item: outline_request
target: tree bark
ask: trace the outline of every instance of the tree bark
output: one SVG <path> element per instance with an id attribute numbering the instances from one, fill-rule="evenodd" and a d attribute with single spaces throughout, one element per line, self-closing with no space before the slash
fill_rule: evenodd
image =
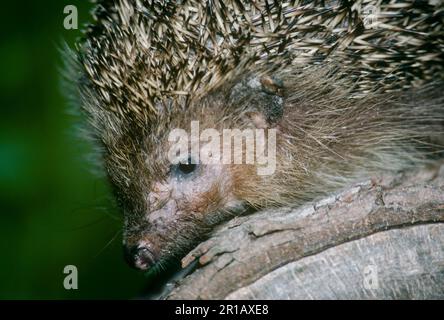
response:
<path id="1" fill-rule="evenodd" d="M 265 210 L 248 216 L 238 217 L 219 227 L 208 241 L 202 243 L 184 258 L 183 265 L 194 265 L 193 271 L 187 275 L 185 271 L 163 297 L 169 299 L 428 299 L 444 299 L 444 165 L 439 164 L 415 172 L 393 175 L 383 175 L 355 184 L 336 194 L 303 206 Z"/>

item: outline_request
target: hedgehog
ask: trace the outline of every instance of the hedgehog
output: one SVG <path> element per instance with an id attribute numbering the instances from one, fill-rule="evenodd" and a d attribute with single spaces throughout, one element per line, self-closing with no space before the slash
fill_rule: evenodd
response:
<path id="1" fill-rule="evenodd" d="M 100 161 L 124 217 L 123 238 L 126 259 L 134 267 L 143 270 L 161 270 L 171 261 L 176 261 L 209 235 L 217 225 L 234 217 L 264 208 L 301 204 L 343 187 L 352 181 L 384 171 L 399 171 L 426 164 L 441 156 L 444 124 L 443 70 L 444 50 L 444 5 L 442 1 L 368 0 L 307 1 L 243 0 L 97 0 L 93 13 L 93 22 L 86 26 L 76 48 L 66 50 L 67 74 L 73 102 L 85 116 L 85 131 L 97 146 Z M 275 170 L 267 175 L 258 174 L 261 164 L 225 162 L 203 163 L 190 156 L 196 141 L 187 143 L 187 157 L 171 161 L 171 132 L 177 128 L 188 132 L 193 120 L 202 129 L 210 129 L 222 136 L 224 129 L 265 130 L 262 142 L 253 143 L 255 148 L 271 144 L 271 129 L 275 134 Z M 236 151 L 246 157 L 248 144 L 244 142 Z M 196 146 L 201 152 L 209 143 L 208 139 Z M 214 160 L 221 156 L 214 152 Z"/>

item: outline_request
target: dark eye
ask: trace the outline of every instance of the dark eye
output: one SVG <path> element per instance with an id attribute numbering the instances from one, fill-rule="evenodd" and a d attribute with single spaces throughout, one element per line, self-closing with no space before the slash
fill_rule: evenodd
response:
<path id="1" fill-rule="evenodd" d="M 188 158 L 186 162 L 179 163 L 176 168 L 177 168 L 177 172 L 181 173 L 179 174 L 187 175 L 193 173 L 197 168 L 197 164 L 191 162 L 195 162 L 190 158 Z"/>
<path id="2" fill-rule="evenodd" d="M 192 163 L 186 164 L 181 163 L 178 165 L 178 169 L 181 173 L 185 174 L 189 174 L 195 171 L 195 170 L 197 166 L 196 164 L 190 164 Z"/>

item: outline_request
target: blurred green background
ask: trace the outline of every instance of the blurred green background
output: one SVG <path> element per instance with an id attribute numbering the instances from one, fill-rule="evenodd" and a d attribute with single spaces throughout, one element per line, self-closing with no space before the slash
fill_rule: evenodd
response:
<path id="1" fill-rule="evenodd" d="M 64 63 L 58 50 L 65 40 L 71 47 L 81 34 L 80 30 L 64 30 L 63 23 L 65 16 L 63 10 L 66 5 L 76 5 L 79 11 L 79 27 L 91 20 L 89 12 L 93 6 L 86 0 L 65 0 L 28 1 L 4 1 L 1 6 L 0 83 L 1 102 L 0 131 L 0 299 L 29 299 L 134 298 L 142 293 L 147 281 L 144 276 L 126 265 L 122 257 L 120 213 L 114 207 L 106 181 L 90 173 L 91 164 L 84 159 L 91 146 L 75 137 L 75 119 L 68 114 L 68 106 L 60 88 L 60 69 Z M 67 265 L 76 265 L 79 273 L 79 290 L 65 290 L 63 286 L 63 268 Z"/>

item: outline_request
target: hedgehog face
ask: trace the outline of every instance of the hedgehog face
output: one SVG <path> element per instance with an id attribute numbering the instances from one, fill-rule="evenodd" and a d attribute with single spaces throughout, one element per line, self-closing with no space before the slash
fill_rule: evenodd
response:
<path id="1" fill-rule="evenodd" d="M 137 156 L 126 165 L 120 165 L 111 170 L 116 176 L 112 181 L 122 181 L 121 175 L 129 177 L 129 186 L 116 184 L 116 194 L 121 200 L 125 217 L 124 238 L 125 256 L 130 265 L 138 269 L 146 270 L 156 266 L 163 266 L 169 259 L 180 258 L 207 235 L 219 223 L 246 209 L 245 203 L 237 193 L 246 186 L 243 182 L 251 179 L 247 173 L 255 167 L 251 165 L 224 164 L 220 161 L 207 162 L 202 158 L 196 159 L 191 153 L 187 152 L 172 159 L 168 157 L 175 145 L 166 131 L 157 136 L 147 135 L 145 144 L 138 144 L 140 149 Z M 204 128 L 215 125 L 214 117 L 206 115 L 200 122 Z M 199 154 L 209 150 L 209 143 L 199 143 Z M 181 122 L 173 125 L 185 128 L 190 119 L 184 117 Z M 119 173 L 120 168 L 130 168 L 133 172 Z M 166 127 L 174 127 L 170 122 Z M 115 165 L 113 161 L 109 161 L 110 165 Z M 222 153 L 217 160 L 222 160 Z"/>
<path id="2" fill-rule="evenodd" d="M 252 206 L 258 206 L 265 194 L 269 196 L 275 192 L 257 190 L 263 185 L 270 186 L 270 176 L 262 176 L 260 169 L 268 168 L 261 161 L 266 153 L 269 161 L 274 156 L 270 148 L 271 130 L 270 124 L 282 115 L 282 102 L 280 98 L 261 89 L 259 81 L 242 80 L 189 105 L 186 113 L 176 112 L 170 115 L 163 115 L 157 119 L 156 131 L 143 132 L 127 128 L 122 132 L 130 132 L 109 148 L 108 171 L 125 216 L 124 238 L 125 256 L 131 266 L 143 270 L 162 265 L 171 258 L 180 258 L 205 237 L 219 223 L 248 210 Z M 251 83 L 259 83 L 255 88 Z"/>

